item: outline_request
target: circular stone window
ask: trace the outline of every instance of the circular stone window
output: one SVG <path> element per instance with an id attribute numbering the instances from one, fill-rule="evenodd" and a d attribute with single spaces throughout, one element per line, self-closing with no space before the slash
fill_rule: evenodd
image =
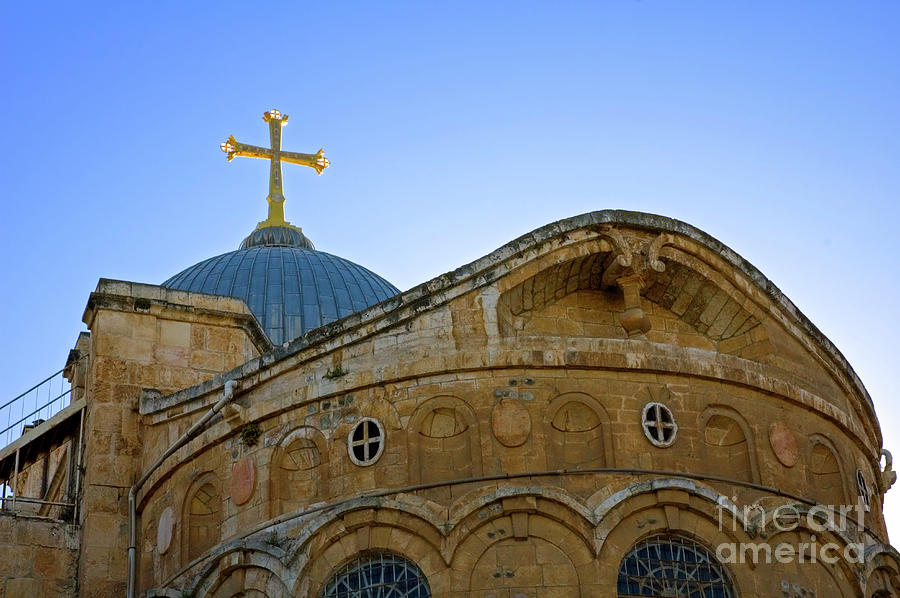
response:
<path id="1" fill-rule="evenodd" d="M 865 511 L 869 511 L 871 507 L 871 491 L 861 470 L 856 470 L 856 477 L 858 490 L 858 494 L 864 507 Z"/>
<path id="2" fill-rule="evenodd" d="M 642 412 L 642 425 L 644 433 L 648 440 L 654 445 L 658 447 L 669 447 L 674 443 L 677 432 L 677 425 L 670 409 L 661 403 L 655 402 L 650 402 L 645 405 Z"/>
<path id="3" fill-rule="evenodd" d="M 384 428 L 378 420 L 371 418 L 362 418 L 353 428 L 348 436 L 348 451 L 351 461 L 357 465 L 366 466 L 374 464 L 380 457 L 384 449 L 385 435 Z"/>

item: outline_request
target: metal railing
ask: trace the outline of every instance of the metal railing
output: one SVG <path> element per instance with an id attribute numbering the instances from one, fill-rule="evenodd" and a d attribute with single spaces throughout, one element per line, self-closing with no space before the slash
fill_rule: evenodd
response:
<path id="1" fill-rule="evenodd" d="M 7 447 L 32 428 L 37 427 L 70 405 L 72 401 L 72 386 L 63 374 L 65 370 L 60 370 L 48 376 L 24 392 L 0 405 L 0 449 Z M 32 515 L 56 519 L 75 520 L 76 503 L 47 500 L 43 498 L 25 496 L 18 487 L 20 470 L 19 453 L 21 446 L 15 450 L 15 465 L 8 475 L 8 479 L 0 480 L 0 512 Z M 61 463 L 57 467 L 66 467 L 75 474 L 77 480 L 81 476 L 77 466 L 80 462 L 81 433 L 84 422 L 84 413 L 82 410 L 77 443 L 72 439 L 73 444 L 69 448 L 69 460 L 75 460 L 75 467 Z M 72 500 L 68 490 L 63 500 Z"/>
<path id="2" fill-rule="evenodd" d="M 27 428 L 36 427 L 67 407 L 71 401 L 71 385 L 63 375 L 64 370 L 59 370 L 0 406 L 0 449 L 6 447 L 24 434 Z M 72 511 L 74 504 L 46 501 L 17 495 L 15 487 L 19 469 L 19 454 L 16 450 L 16 464 L 12 479 L 0 481 L 0 510 L 18 512 L 21 506 L 36 513 L 40 512 L 41 508 L 58 507 Z"/>
<path id="3" fill-rule="evenodd" d="M 26 426 L 35 426 L 49 419 L 54 415 L 69 405 L 71 397 L 71 385 L 63 375 L 63 370 L 59 370 L 32 387 L 0 406 L 0 441 L 0 449 L 8 445 L 21 436 L 24 432 Z"/>

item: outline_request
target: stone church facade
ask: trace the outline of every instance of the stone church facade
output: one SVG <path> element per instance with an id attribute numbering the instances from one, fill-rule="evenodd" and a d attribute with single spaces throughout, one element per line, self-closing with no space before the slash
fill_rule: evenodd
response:
<path id="1" fill-rule="evenodd" d="M 0 452 L 0 477 L 49 504 L 38 513 L 0 512 L 0 593 L 5 596 L 403 598 L 534 598 L 680 596 L 715 598 L 900 596 L 900 555 L 889 545 L 882 512 L 883 496 L 894 480 L 871 399 L 845 358 L 762 273 L 714 238 L 683 222 L 636 212 L 600 211 L 544 226 L 461 268 L 400 294 L 373 273 L 314 249 L 297 229 L 256 230 L 239 250 L 266 257 L 267 301 L 255 305 L 254 266 L 242 266 L 249 253 L 204 263 L 160 286 L 101 279 L 84 312 L 86 325 L 66 368 L 74 388 L 71 406 Z M 304 287 L 307 296 L 289 297 L 290 284 Z M 39 468 L 52 483 L 30 484 Z"/>

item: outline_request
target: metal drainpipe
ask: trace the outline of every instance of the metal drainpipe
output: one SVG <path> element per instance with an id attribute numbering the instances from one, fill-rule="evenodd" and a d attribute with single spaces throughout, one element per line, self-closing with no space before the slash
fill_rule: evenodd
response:
<path id="1" fill-rule="evenodd" d="M 233 398 L 235 390 L 238 386 L 238 380 L 227 380 L 224 385 L 222 397 L 213 406 L 162 454 L 130 489 L 128 494 L 129 522 L 128 571 L 126 598 L 134 598 L 135 594 L 136 572 L 136 544 L 137 540 L 136 519 L 136 497 L 137 493 L 143 485 L 163 462 L 203 429 L 210 420 Z"/>
<path id="2" fill-rule="evenodd" d="M 16 513 L 16 507 L 18 491 L 18 474 L 19 464 L 20 450 L 21 449 L 17 448 L 15 454 L 15 461 L 13 483 L 13 496 L 12 509 L 13 513 Z"/>
<path id="3" fill-rule="evenodd" d="M 80 414 L 80 420 L 77 447 L 77 455 L 75 465 L 75 476 L 74 493 L 72 497 L 72 503 L 74 503 L 72 521 L 74 524 L 78 524 L 81 484 L 84 455 L 83 454 L 83 436 L 86 407 L 82 407 Z"/>

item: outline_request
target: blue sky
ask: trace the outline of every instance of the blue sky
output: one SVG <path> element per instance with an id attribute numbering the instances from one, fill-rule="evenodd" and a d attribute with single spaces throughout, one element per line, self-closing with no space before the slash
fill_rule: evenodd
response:
<path id="1" fill-rule="evenodd" d="M 155 283 L 204 258 L 232 250 L 265 214 L 268 169 L 262 161 L 240 159 L 227 164 L 217 145 L 230 134 L 247 143 L 265 144 L 268 135 L 260 113 L 275 106 L 292 117 L 284 132 L 284 149 L 309 153 L 324 146 L 333 166 L 321 177 L 300 166 L 285 165 L 286 213 L 321 249 L 358 261 L 405 289 L 485 254 L 521 234 L 560 218 L 608 207 L 660 213 L 692 223 L 729 245 L 770 277 L 848 357 L 874 397 L 888 447 L 900 452 L 900 407 L 895 399 L 898 275 L 897 229 L 900 176 L 900 3 L 619 1 L 577 4 L 512 2 L 276 4 L 251 8 L 245 3 L 3 3 L 0 7 L 0 112 L 3 116 L 0 236 L 5 347 L 0 372 L 11 395 L 60 367 L 80 330 L 82 310 L 99 276 Z M 894 538 L 900 537 L 900 498 L 887 494 Z"/>

